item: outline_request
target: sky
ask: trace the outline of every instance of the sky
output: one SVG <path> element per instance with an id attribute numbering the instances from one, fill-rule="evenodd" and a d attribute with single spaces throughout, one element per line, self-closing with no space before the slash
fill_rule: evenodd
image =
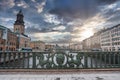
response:
<path id="1" fill-rule="evenodd" d="M 28 34 L 32 41 L 38 40 L 45 41 L 43 42 L 58 43 L 62 43 L 62 44 L 71 42 L 76 43 L 81 41 L 91 36 L 96 32 L 102 29 L 104 29 L 115 26 L 115 25 L 120 24 L 120 0 L 0 0 L 0 25 L 2 25 L 13 30 L 13 26 L 16 19 L 16 15 L 19 11 L 21 8 L 24 15 L 24 19 L 25 25 L 26 31 L 25 29 L 27 36 Z"/>

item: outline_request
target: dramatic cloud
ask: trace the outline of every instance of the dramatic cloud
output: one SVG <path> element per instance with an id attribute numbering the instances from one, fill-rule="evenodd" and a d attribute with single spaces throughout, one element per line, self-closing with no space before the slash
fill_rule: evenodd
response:
<path id="1" fill-rule="evenodd" d="M 37 3 L 37 5 L 35 6 L 37 9 L 38 13 L 41 13 L 42 12 L 46 2 L 44 1 L 41 3 Z"/>
<path id="2" fill-rule="evenodd" d="M 18 1 L 20 2 L 16 2 L 17 6 L 19 7 L 28 8 L 30 6 L 23 0 Z"/>
<path id="3" fill-rule="evenodd" d="M 104 28 L 104 27 L 108 28 L 120 23 L 120 1 L 118 0 L 0 0 L 0 24 L 9 28 L 12 30 L 14 22 L 16 18 L 16 15 L 20 9 L 22 9 L 24 16 L 25 26 L 26 30 L 26 34 L 28 34 L 31 38 L 33 40 L 42 40 L 46 42 L 57 43 L 61 43 L 78 42 L 84 40 L 84 39 L 89 37 L 95 33 L 96 32 Z"/>
<path id="4" fill-rule="evenodd" d="M 8 9 L 14 7 L 15 5 L 14 1 L 16 0 L 1 0 L 0 3 L 0 9 Z"/>
<path id="5" fill-rule="evenodd" d="M 61 18 L 61 20 L 57 18 L 59 17 L 58 16 L 49 14 L 44 14 L 44 21 L 50 23 L 54 23 L 52 24 L 58 25 L 62 23 L 63 23 Z"/>

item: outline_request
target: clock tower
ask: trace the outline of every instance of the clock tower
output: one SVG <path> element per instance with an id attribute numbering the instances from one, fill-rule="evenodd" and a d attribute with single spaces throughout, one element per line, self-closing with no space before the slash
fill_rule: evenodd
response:
<path id="1" fill-rule="evenodd" d="M 22 10 L 20 10 L 17 15 L 16 22 L 15 20 L 14 27 L 14 31 L 15 33 L 24 34 L 25 28 L 24 21 L 23 20 L 24 16 L 23 15 Z"/>

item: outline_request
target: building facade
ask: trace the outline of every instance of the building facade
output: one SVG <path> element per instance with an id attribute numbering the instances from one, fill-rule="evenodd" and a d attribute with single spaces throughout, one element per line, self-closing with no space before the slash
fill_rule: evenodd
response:
<path id="1" fill-rule="evenodd" d="M 16 49 L 17 42 L 17 38 L 16 34 L 9 29 L 5 27 L 0 25 L 0 51 L 15 51 Z"/>
<path id="2" fill-rule="evenodd" d="M 101 31 L 100 31 L 96 33 L 94 33 L 94 35 L 82 41 L 83 49 L 84 50 L 88 51 L 95 50 L 101 50 Z"/>
<path id="3" fill-rule="evenodd" d="M 92 49 L 96 49 L 100 50 L 101 48 L 101 31 L 100 31 L 96 33 L 91 37 L 91 47 Z"/>
<path id="4" fill-rule="evenodd" d="M 0 51 L 5 51 L 5 47 L 6 39 L 2 38 L 4 37 L 5 29 L 6 31 L 5 27 L 4 27 L 0 25 Z"/>
<path id="5" fill-rule="evenodd" d="M 17 49 L 26 48 L 26 47 L 30 47 L 30 39 L 31 41 L 30 37 L 27 37 L 29 36 L 25 34 L 25 30 L 24 19 L 23 20 L 24 16 L 21 10 L 20 10 L 17 15 L 16 22 L 15 20 L 14 27 L 14 31 L 16 34 L 18 38 L 17 44 L 18 42 L 17 47 Z"/>
<path id="6" fill-rule="evenodd" d="M 83 48 L 82 43 L 76 43 L 78 44 L 73 44 L 69 45 L 69 49 L 76 50 L 82 50 Z"/>
<path id="7" fill-rule="evenodd" d="M 47 50 L 47 51 L 55 49 L 55 45 L 51 44 L 45 44 L 45 50 Z"/>
<path id="8" fill-rule="evenodd" d="M 17 35 L 18 39 L 18 43 L 17 47 L 18 49 L 25 48 L 29 48 L 30 46 L 30 39 L 31 41 L 30 37 L 26 36 L 28 35 L 25 35 L 21 34 L 23 35 L 19 34 Z"/>
<path id="9" fill-rule="evenodd" d="M 102 51 L 112 51 L 111 48 L 112 45 L 110 44 L 112 43 L 111 40 L 111 29 L 106 29 L 108 30 L 103 30 L 101 34 L 101 45 Z"/>
<path id="10" fill-rule="evenodd" d="M 99 49 L 101 49 L 103 51 L 120 51 L 120 24 L 117 25 L 107 29 L 101 30 L 101 31 L 96 33 L 92 36 L 84 40 L 83 40 L 82 44 L 83 42 L 83 49 L 85 50 L 92 49 L 96 49 L 94 48 Z"/>
<path id="11" fill-rule="evenodd" d="M 42 41 L 31 41 L 30 43 L 30 47 L 34 50 L 32 51 L 44 51 L 45 49 L 45 43 Z"/>
<path id="12" fill-rule="evenodd" d="M 119 51 L 120 49 L 120 24 L 118 25 L 117 25 L 111 28 L 105 30 L 101 35 L 102 39 L 101 37 L 101 47 L 103 51 Z"/>

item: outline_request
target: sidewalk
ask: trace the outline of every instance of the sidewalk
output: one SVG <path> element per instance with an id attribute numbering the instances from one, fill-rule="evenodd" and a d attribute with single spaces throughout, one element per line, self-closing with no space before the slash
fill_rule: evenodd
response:
<path id="1" fill-rule="evenodd" d="M 70 72 L 66 73 L 68 72 L 64 73 L 65 72 L 61 73 L 63 72 L 58 73 L 52 72 L 54 73 L 50 72 L 52 73 L 48 72 L 50 73 L 44 72 L 45 73 L 38 72 L 34 73 L 36 72 L 10 72 L 12 73 L 8 72 L 0 72 L 0 80 L 120 80 L 120 71 L 91 71 L 87 72 L 76 72 L 78 73 L 74 72 Z"/>

